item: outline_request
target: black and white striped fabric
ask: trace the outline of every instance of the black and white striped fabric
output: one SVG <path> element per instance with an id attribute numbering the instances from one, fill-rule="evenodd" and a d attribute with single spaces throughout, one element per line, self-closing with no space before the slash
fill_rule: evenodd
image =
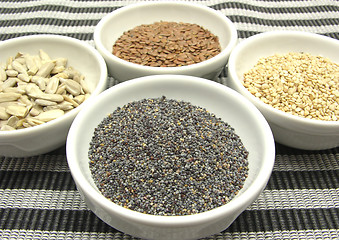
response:
<path id="1" fill-rule="evenodd" d="M 276 160 L 273 172 L 268 185 L 258 199 L 236 219 L 230 227 L 222 232 L 205 239 L 339 239 L 339 148 L 320 151 L 304 151 L 276 144 Z M 64 146 L 52 152 L 38 156 L 26 158 L 18 158 L 0 157 L 0 239 L 135 239 L 112 228 L 95 216 L 87 207 L 77 191 L 66 162 Z M 95 26 L 102 17 L 120 7 L 138 1 L 58 0 L 0 0 L 0 41 L 26 35 L 50 33 L 74 37 L 93 45 L 93 33 Z M 237 27 L 240 40 L 259 33 L 274 30 L 298 30 L 322 34 L 339 40 L 339 1 L 331 0 L 288 1 L 278 0 L 215 0 L 213 1 L 195 1 L 220 11 L 231 19 Z M 221 83 L 226 78 L 225 73 L 220 78 Z M 109 77 L 111 86 L 117 83 Z"/>

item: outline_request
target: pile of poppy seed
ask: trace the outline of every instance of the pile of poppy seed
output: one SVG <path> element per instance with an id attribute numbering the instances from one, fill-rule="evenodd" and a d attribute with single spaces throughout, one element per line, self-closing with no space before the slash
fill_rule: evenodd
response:
<path id="1" fill-rule="evenodd" d="M 233 198 L 243 186 L 248 174 L 248 153 L 241 140 L 232 127 L 205 109 L 187 102 L 168 99 L 164 96 L 157 98 L 149 98 L 131 102 L 117 109 L 102 120 L 95 130 L 89 148 L 90 169 L 96 185 L 103 195 L 115 203 L 126 208 L 147 214 L 173 216 L 196 214 L 216 208 L 225 204 Z"/>

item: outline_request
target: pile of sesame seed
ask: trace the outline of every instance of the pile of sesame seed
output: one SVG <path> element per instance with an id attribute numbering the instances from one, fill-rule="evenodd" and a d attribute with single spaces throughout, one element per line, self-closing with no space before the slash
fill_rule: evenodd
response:
<path id="1" fill-rule="evenodd" d="M 255 96 L 265 103 L 270 105 L 275 108 L 294 115 L 306 118 L 328 121 L 339 121 L 339 65 L 326 58 L 319 56 L 314 56 L 308 53 L 291 52 L 286 54 L 278 54 L 260 59 L 252 69 L 244 74 L 244 80 L 243 85 Z"/>
<path id="2" fill-rule="evenodd" d="M 188 102 L 169 99 L 163 96 L 158 98 L 149 98 L 131 102 L 117 109 L 106 117 L 96 128 L 93 135 L 88 154 L 90 161 L 90 168 L 94 181 L 103 195 L 115 203 L 126 208 L 147 214 L 171 216 L 190 215 L 210 210 L 223 205 L 230 201 L 238 192 L 242 188 L 248 173 L 248 153 L 241 140 L 232 127 L 205 109 L 194 105 Z"/>

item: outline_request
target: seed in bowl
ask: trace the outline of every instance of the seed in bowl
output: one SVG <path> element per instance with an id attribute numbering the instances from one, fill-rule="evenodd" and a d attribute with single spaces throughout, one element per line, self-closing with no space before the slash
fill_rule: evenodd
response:
<path id="1" fill-rule="evenodd" d="M 239 137 L 231 126 L 203 108 L 193 105 L 188 102 L 169 99 L 163 96 L 159 98 L 149 98 L 131 102 L 117 109 L 106 117 L 95 129 L 88 152 L 90 170 L 97 186 L 103 195 L 115 203 L 126 208 L 147 214 L 176 216 L 194 214 L 210 210 L 223 205 L 230 201 L 243 186 L 248 174 L 248 152 Z"/>
<path id="2" fill-rule="evenodd" d="M 253 68 L 244 74 L 243 85 L 255 96 L 265 103 L 285 112 L 298 116 L 312 119 L 328 121 L 339 121 L 339 65 L 326 58 L 319 56 L 314 56 L 308 53 L 291 52 L 286 54 L 276 54 L 272 56 L 261 58 Z"/>
<path id="3" fill-rule="evenodd" d="M 147 66 L 160 67 L 172 67 L 183 66 L 201 62 L 213 57 L 220 53 L 221 49 L 218 37 L 214 35 L 208 30 L 196 24 L 177 22 L 167 22 L 162 21 L 151 24 L 143 24 L 123 33 L 123 35 L 113 44 L 113 54 L 122 59 L 134 63 Z"/>
<path id="4" fill-rule="evenodd" d="M 2 131 L 21 129 L 34 126 L 39 125 L 57 118 L 78 106 L 88 98 L 90 94 L 90 90 L 84 80 L 84 76 L 72 67 L 67 65 L 68 60 L 64 58 L 51 59 L 49 55 L 41 49 L 38 55 L 31 55 L 27 53 L 19 53 L 14 57 L 10 57 L 0 67 L 0 127 Z"/>

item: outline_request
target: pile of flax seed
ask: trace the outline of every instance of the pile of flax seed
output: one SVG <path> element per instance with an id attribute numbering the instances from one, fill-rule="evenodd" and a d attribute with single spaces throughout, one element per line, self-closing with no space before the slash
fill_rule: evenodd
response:
<path id="1" fill-rule="evenodd" d="M 113 54 L 122 59 L 134 63 L 147 66 L 158 67 L 174 67 L 190 65 L 204 61 L 213 57 L 220 53 L 221 49 L 218 37 L 214 35 L 208 30 L 196 24 L 177 22 L 169 22 L 161 21 L 150 24 L 146 24 L 138 26 L 126 32 L 117 40 L 113 46 Z"/>

